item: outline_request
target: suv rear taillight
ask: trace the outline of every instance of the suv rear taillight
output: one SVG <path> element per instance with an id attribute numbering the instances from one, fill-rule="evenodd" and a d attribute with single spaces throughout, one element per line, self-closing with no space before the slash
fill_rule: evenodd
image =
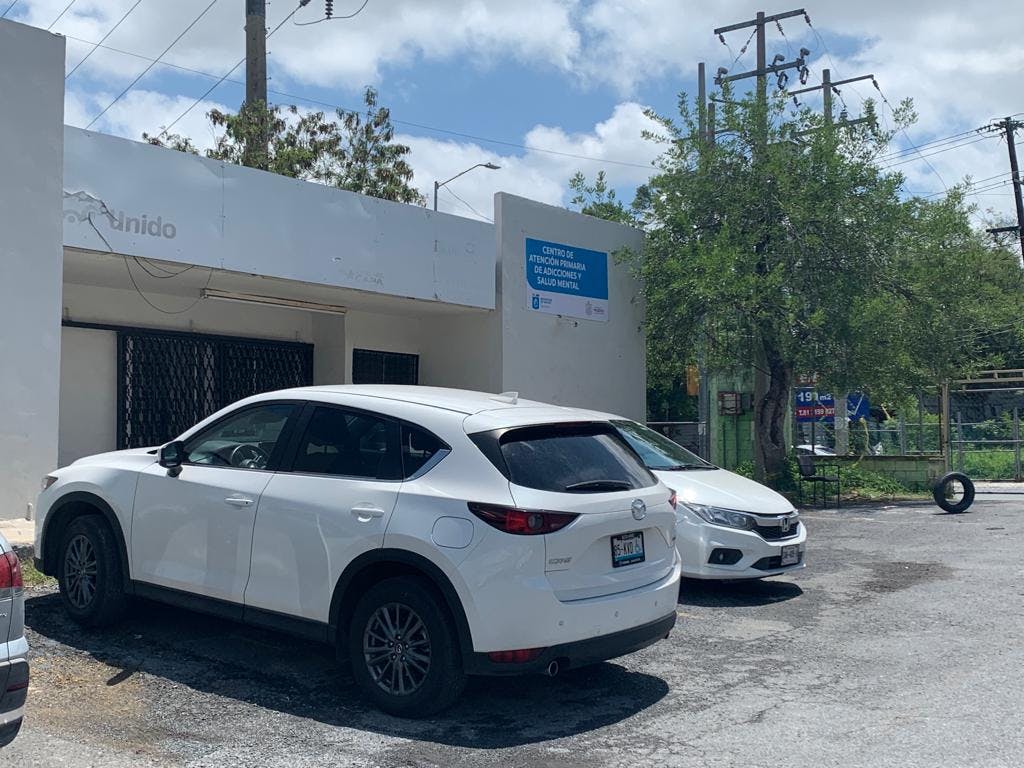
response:
<path id="1" fill-rule="evenodd" d="M 528 510 L 498 505 L 469 502 L 467 507 L 475 516 L 495 528 L 507 533 L 519 535 L 531 535 L 552 533 L 566 527 L 576 519 L 579 515 L 571 513 Z"/>
<path id="2" fill-rule="evenodd" d="M 12 551 L 0 556 L 0 589 L 23 588 L 23 577 L 19 557 Z"/>

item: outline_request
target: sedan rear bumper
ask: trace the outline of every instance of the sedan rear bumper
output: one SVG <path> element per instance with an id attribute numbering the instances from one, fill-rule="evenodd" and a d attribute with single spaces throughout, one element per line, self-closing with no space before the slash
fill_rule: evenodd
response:
<path id="1" fill-rule="evenodd" d="M 671 614 L 652 622 L 614 633 L 546 648 L 536 659 L 525 663 L 498 663 L 491 660 L 487 653 L 474 652 L 465 662 L 466 674 L 496 676 L 518 675 L 545 672 L 553 661 L 557 661 L 560 670 L 585 666 L 612 659 L 638 651 L 668 637 L 676 622 L 676 614 L 674 608 Z"/>

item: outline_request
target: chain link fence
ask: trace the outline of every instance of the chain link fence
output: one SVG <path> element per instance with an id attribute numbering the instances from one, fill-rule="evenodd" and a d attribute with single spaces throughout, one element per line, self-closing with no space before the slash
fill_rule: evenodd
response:
<path id="1" fill-rule="evenodd" d="M 1021 418 L 1024 413 L 1024 370 L 987 371 L 976 378 L 952 383 L 948 388 L 949 449 L 948 464 L 951 468 L 963 472 L 973 479 L 984 480 L 1024 480 L 1022 472 Z"/>

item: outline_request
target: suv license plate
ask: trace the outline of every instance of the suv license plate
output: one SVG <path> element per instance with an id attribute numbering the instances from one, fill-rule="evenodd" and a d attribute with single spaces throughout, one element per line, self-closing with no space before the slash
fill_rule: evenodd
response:
<path id="1" fill-rule="evenodd" d="M 643 562 L 645 558 L 643 536 L 643 532 L 632 532 L 611 537 L 612 566 L 617 568 Z"/>
<path id="2" fill-rule="evenodd" d="M 791 545 L 781 547 L 781 565 L 784 566 L 797 564 L 799 561 L 799 551 L 797 545 Z"/>

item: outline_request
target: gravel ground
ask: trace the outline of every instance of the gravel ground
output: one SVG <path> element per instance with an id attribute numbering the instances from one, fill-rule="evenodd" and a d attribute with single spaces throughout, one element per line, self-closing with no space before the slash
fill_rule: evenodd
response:
<path id="1" fill-rule="evenodd" d="M 413 768 L 584 766 L 901 766 L 1019 766 L 1024 764 L 1024 644 L 1023 496 L 986 496 L 967 515 L 949 516 L 924 503 L 809 512 L 809 567 L 795 576 L 742 585 L 690 582 L 681 589 L 678 626 L 669 640 L 630 657 L 557 677 L 473 681 L 456 709 L 430 722 L 401 721 L 368 708 L 324 647 L 152 604 L 140 604 L 127 624 L 105 632 L 85 632 L 65 619 L 51 587 L 33 587 L 27 605 L 33 676 L 25 727 L 3 756 L 17 766 L 378 766 Z"/>

